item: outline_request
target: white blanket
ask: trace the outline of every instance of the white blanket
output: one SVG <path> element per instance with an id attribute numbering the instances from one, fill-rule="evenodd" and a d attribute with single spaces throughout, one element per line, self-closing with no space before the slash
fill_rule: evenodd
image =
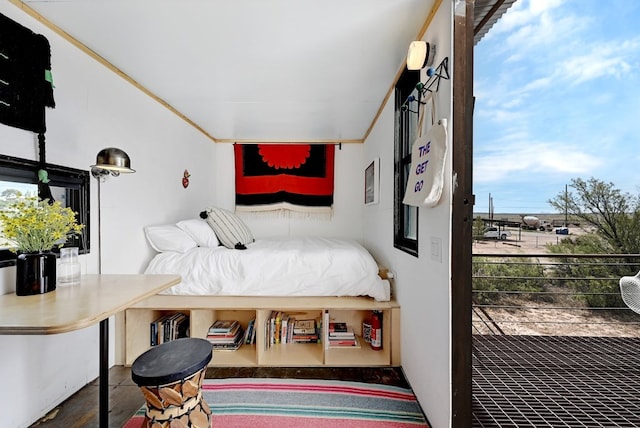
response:
<path id="1" fill-rule="evenodd" d="M 261 239 L 248 245 L 246 250 L 228 249 L 224 247 L 209 248 L 197 247 L 184 253 L 170 252 L 160 253 L 153 258 L 145 272 L 149 274 L 179 274 L 183 278 L 181 283 L 167 290 L 162 294 L 186 295 L 277 296 L 370 296 L 379 301 L 390 301 L 390 284 L 378 276 L 378 267 L 372 256 L 357 242 L 349 240 L 321 238 L 284 238 L 280 239 Z"/>

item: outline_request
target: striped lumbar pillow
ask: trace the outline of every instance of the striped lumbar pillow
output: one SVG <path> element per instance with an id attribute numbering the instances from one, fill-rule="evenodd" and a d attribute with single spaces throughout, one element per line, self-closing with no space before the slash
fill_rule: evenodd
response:
<path id="1" fill-rule="evenodd" d="M 254 241 L 254 238 L 250 230 L 246 225 L 239 217 L 232 213 L 223 209 L 217 208 L 210 208 L 200 214 L 204 218 L 212 229 L 213 229 L 221 244 L 228 248 L 245 249 L 245 245 Z"/>

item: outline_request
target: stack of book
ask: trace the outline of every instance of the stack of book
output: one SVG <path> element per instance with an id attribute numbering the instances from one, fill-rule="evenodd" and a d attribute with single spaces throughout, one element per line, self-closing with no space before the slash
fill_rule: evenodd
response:
<path id="1" fill-rule="evenodd" d="M 153 321 L 150 325 L 150 345 L 155 346 L 172 340 L 189 336 L 189 317 L 185 314 L 180 312 L 163 316 Z"/>
<path id="2" fill-rule="evenodd" d="M 319 337 L 317 325 L 315 319 L 297 319 L 293 321 L 292 328 L 291 343 L 316 343 L 319 341 Z"/>
<path id="3" fill-rule="evenodd" d="M 241 347 L 245 338 L 244 329 L 237 320 L 216 320 L 210 327 L 208 331 L 207 338 L 213 346 L 213 350 L 236 350 Z"/>
<path id="4" fill-rule="evenodd" d="M 354 332 L 353 328 L 342 322 L 329 322 L 328 329 L 327 348 L 360 348 L 359 342 Z"/>

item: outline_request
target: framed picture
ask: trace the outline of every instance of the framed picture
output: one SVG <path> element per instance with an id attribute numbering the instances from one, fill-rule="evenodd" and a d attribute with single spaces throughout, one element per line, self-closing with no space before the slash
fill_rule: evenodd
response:
<path id="1" fill-rule="evenodd" d="M 364 199 L 365 205 L 377 204 L 379 201 L 379 173 L 379 158 L 376 158 L 366 167 L 365 172 L 365 186 Z"/>

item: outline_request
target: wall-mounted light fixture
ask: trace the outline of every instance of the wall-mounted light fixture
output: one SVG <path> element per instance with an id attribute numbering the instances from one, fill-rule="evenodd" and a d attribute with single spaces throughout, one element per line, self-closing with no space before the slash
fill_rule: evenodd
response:
<path id="1" fill-rule="evenodd" d="M 407 70 L 420 70 L 427 66 L 432 66 L 435 56 L 435 46 L 425 41 L 412 41 L 409 47 L 407 57 Z"/>
<path id="2" fill-rule="evenodd" d="M 103 149 L 97 154 L 96 164 L 91 166 L 91 173 L 94 178 L 100 178 L 110 174 L 116 176 L 122 173 L 133 173 L 136 171 L 130 168 L 130 159 L 126 152 L 120 149 L 111 147 Z"/>
<path id="3" fill-rule="evenodd" d="M 97 155 L 96 164 L 91 166 L 91 173 L 93 177 L 97 179 L 98 185 L 98 273 L 102 274 L 102 265 L 101 246 L 102 242 L 101 235 L 101 204 L 100 183 L 105 180 L 108 175 L 118 176 L 122 173 L 135 173 L 135 170 L 130 168 L 130 159 L 126 152 L 117 148 L 110 147 L 101 150 Z"/>

